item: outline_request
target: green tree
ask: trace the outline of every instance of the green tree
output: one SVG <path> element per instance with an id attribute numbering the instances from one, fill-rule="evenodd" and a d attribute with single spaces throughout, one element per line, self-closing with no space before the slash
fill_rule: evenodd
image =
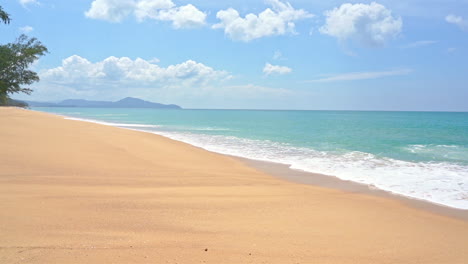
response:
<path id="1" fill-rule="evenodd" d="M 33 91 L 29 88 L 23 87 L 23 85 L 29 85 L 40 80 L 36 72 L 28 69 L 39 57 L 45 55 L 48 51 L 46 47 L 39 41 L 35 38 L 30 38 L 23 34 L 13 43 L 9 43 L 5 45 L 0 45 L 0 105 L 6 105 L 9 100 L 9 95 L 16 93 L 24 93 L 29 94 Z M 0 5 L 0 19 L 5 23 L 9 23 L 10 19 L 8 14 L 4 12 Z"/>
<path id="2" fill-rule="evenodd" d="M 47 48 L 39 41 L 35 38 L 29 38 L 25 35 L 21 35 L 14 43 L 9 43 L 5 45 L 0 45 L 0 101 L 5 104 L 10 94 L 18 93 L 22 92 L 23 93 L 29 94 L 33 91 L 29 88 L 21 87 L 24 85 L 29 85 L 40 80 L 36 72 L 29 70 L 29 66 L 41 56 L 48 52 Z"/>
<path id="3" fill-rule="evenodd" d="M 11 20 L 8 13 L 7 13 L 3 10 L 1 6 L 0 7 L 0 20 L 4 22 L 2 23 L 9 24 Z"/>

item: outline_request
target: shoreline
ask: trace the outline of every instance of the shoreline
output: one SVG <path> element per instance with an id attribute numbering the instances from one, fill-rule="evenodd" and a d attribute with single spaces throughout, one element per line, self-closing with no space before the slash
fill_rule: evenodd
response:
<path id="1" fill-rule="evenodd" d="M 256 160 L 236 156 L 226 155 L 237 159 L 245 164 L 269 175 L 295 183 L 321 187 L 353 193 L 371 195 L 396 200 L 414 208 L 426 210 L 430 212 L 463 220 L 468 222 L 468 210 L 456 208 L 424 200 L 393 193 L 388 191 L 356 182 L 343 180 L 337 177 L 292 169 L 286 164 Z"/>
<path id="2" fill-rule="evenodd" d="M 463 209 L 437 203 L 431 201 L 408 196 L 360 183 L 352 181 L 347 181 L 333 175 L 326 175 L 318 173 L 291 169 L 289 165 L 275 162 L 258 160 L 212 151 L 199 146 L 193 145 L 189 143 L 171 138 L 150 130 L 129 128 L 115 125 L 111 122 L 78 118 L 69 116 L 29 109 L 31 111 L 35 111 L 61 117 L 65 119 L 81 122 L 85 122 L 108 126 L 158 135 L 168 139 L 173 140 L 213 153 L 234 158 L 239 160 L 248 166 L 275 177 L 295 183 L 304 184 L 344 191 L 352 193 L 358 193 L 378 196 L 397 200 L 416 208 L 430 211 L 435 213 L 468 221 L 468 209 Z"/>
<path id="3" fill-rule="evenodd" d="M 261 171 L 234 157 L 219 154 L 156 134 L 66 119 L 53 114 L 8 108 L 0 108 L 0 119 L 3 125 L 0 131 L 0 145 L 6 154 L 0 161 L 0 263 L 207 263 L 270 263 L 274 264 L 313 263 L 324 264 L 431 263 L 444 264 L 467 263 L 468 221 L 414 207 L 392 198 L 292 182 Z M 266 166 L 279 172 L 277 167 Z"/>

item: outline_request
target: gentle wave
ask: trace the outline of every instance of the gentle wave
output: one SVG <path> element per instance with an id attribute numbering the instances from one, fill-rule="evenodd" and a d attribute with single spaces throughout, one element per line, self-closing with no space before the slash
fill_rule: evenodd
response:
<path id="1" fill-rule="evenodd" d="M 219 131 L 232 131 L 231 129 L 219 127 L 203 127 L 185 126 L 181 126 L 174 125 L 170 126 L 166 126 L 167 130 L 168 129 L 179 131 Z"/>
<path id="2" fill-rule="evenodd" d="M 65 117 L 65 119 L 70 120 L 83 121 L 100 124 L 110 126 L 124 127 L 135 128 L 160 128 L 164 127 L 165 130 L 188 131 L 232 131 L 231 129 L 216 127 L 199 127 L 177 126 L 167 126 L 155 125 L 145 124 L 123 123 L 117 123 L 101 121 L 96 120 L 92 119 L 81 118 L 71 117 Z M 147 132 L 149 131 L 144 131 Z"/>
<path id="3" fill-rule="evenodd" d="M 197 131 L 232 131 L 232 130 L 227 128 L 211 127 L 201 127 L 195 128 L 197 127 L 190 127 L 192 128 L 188 128 L 188 130 Z"/>
<path id="4" fill-rule="evenodd" d="M 97 116 L 97 117 L 101 116 L 110 117 L 117 116 L 119 117 L 124 116 L 128 116 L 128 114 L 95 114 L 92 116 Z"/>
<path id="5" fill-rule="evenodd" d="M 432 157 L 440 159 L 447 159 L 455 161 L 468 161 L 468 148 L 463 146 L 455 145 L 436 145 L 432 144 L 426 145 L 414 144 L 416 145 L 409 145 L 403 149 L 408 152 L 425 157 Z"/>
<path id="6" fill-rule="evenodd" d="M 115 123 L 100 121 L 90 119 L 78 118 L 69 117 L 65 117 L 65 119 L 70 120 L 82 121 L 100 124 L 110 126 L 122 127 L 137 128 L 157 128 L 161 126 L 156 125 L 140 124 L 120 123 Z"/>
<path id="7" fill-rule="evenodd" d="M 445 162 L 413 162 L 398 160 L 357 151 L 319 151 L 308 148 L 294 147 L 287 144 L 266 140 L 254 140 L 230 136 L 197 134 L 188 132 L 164 131 L 159 126 L 138 124 L 122 124 L 77 118 L 65 118 L 67 119 L 84 121 L 113 126 L 133 128 L 141 131 L 150 132 L 206 149 L 210 151 L 252 159 L 289 165 L 293 169 L 334 176 L 344 180 L 356 182 L 408 197 L 424 200 L 439 204 L 461 209 L 468 209 L 468 166 Z M 410 148 L 417 152 L 426 147 L 415 145 Z"/>
<path id="8" fill-rule="evenodd" d="M 468 166 L 445 163 L 410 162 L 375 156 L 371 154 L 357 151 L 341 152 L 319 151 L 307 148 L 300 148 L 265 140 L 253 140 L 234 137 L 218 136 L 213 136 L 194 134 L 156 131 L 154 133 L 197 146 L 215 152 L 258 160 L 285 164 L 294 169 L 338 177 L 343 180 L 356 182 L 401 195 L 461 209 L 468 209 Z"/>

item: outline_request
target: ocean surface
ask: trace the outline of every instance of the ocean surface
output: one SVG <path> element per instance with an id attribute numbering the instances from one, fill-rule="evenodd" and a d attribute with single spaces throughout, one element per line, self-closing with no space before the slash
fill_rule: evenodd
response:
<path id="1" fill-rule="evenodd" d="M 428 112 L 373 112 L 351 111 L 268 111 L 246 110 L 173 110 L 139 109 L 73 108 L 32 108 L 35 110 L 63 115 L 69 118 L 100 123 L 113 126 L 146 131 L 181 141 L 215 152 L 252 159 L 287 164 L 293 169 L 334 176 L 344 180 L 357 182 L 388 191 L 393 193 L 461 209 L 468 209 L 468 113 Z"/>

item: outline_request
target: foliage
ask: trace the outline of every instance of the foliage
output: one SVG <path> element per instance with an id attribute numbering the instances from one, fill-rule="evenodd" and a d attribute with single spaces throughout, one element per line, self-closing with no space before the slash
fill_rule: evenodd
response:
<path id="1" fill-rule="evenodd" d="M 29 88 L 21 87 L 24 85 L 29 85 L 40 80 L 36 72 L 28 69 L 39 57 L 45 55 L 48 51 L 46 47 L 39 41 L 35 38 L 30 38 L 23 34 L 13 43 L 9 43 L 5 45 L 0 45 L 0 101 L 4 106 L 8 101 L 10 94 L 19 93 L 24 93 L 29 94 L 33 91 Z M 9 14 L 4 11 L 0 5 L 0 20 L 9 25 L 10 19 Z"/>
<path id="2" fill-rule="evenodd" d="M 24 102 L 25 101 L 16 100 L 9 98 L 8 98 L 6 102 L 7 103 L 4 103 L 0 102 L 0 106 L 11 106 L 18 107 L 27 108 L 29 107 L 28 103 Z"/>
<path id="3" fill-rule="evenodd" d="M 29 85 L 39 80 L 37 73 L 28 69 L 29 66 L 41 56 L 48 52 L 47 48 L 39 41 L 35 38 L 29 38 L 25 35 L 21 35 L 14 43 L 9 43 L 5 45 L 0 45 L 0 99 L 4 99 L 10 94 L 22 92 L 28 94 L 32 93 L 32 89 L 20 87 L 23 85 Z"/>
<path id="4" fill-rule="evenodd" d="M 9 24 L 11 20 L 9 14 L 4 11 L 0 5 L 0 19 L 3 23 L 8 24 Z"/>

